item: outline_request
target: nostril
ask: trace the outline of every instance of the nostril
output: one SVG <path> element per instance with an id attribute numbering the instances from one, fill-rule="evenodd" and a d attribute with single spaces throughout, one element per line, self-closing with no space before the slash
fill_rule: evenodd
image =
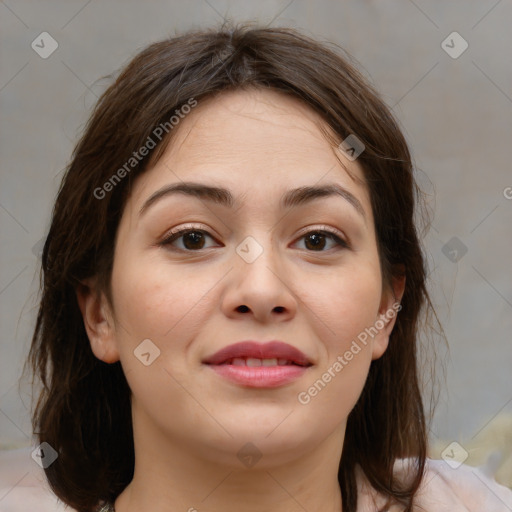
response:
<path id="1" fill-rule="evenodd" d="M 244 305 L 237 307 L 237 311 L 242 312 L 246 312 L 250 309 L 246 306 Z"/>
<path id="2" fill-rule="evenodd" d="M 283 311 L 285 309 L 281 306 L 274 308 L 276 312 L 280 312 L 279 313 Z"/>

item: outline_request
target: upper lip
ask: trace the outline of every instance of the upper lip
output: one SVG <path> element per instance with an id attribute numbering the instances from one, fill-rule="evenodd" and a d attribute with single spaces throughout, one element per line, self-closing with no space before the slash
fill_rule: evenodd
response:
<path id="1" fill-rule="evenodd" d="M 298 349 L 286 343 L 279 341 L 271 341 L 264 343 L 253 341 L 243 341 L 225 347 L 203 360 L 204 364 L 216 365 L 224 363 L 232 359 L 237 358 L 278 359 L 285 359 L 302 366 L 309 366 L 312 364 L 304 353 Z"/>

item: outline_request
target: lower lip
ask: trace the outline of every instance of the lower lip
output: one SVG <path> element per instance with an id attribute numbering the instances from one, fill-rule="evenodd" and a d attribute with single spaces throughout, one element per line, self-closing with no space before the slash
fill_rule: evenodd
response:
<path id="1" fill-rule="evenodd" d="M 291 382 L 299 378 L 307 371 L 308 367 L 303 367 L 295 365 L 288 365 L 267 367 L 263 366 L 256 367 L 238 366 L 227 364 L 220 365 L 207 365 L 219 375 L 237 384 L 249 387 L 262 388 L 272 388 L 281 386 Z"/>

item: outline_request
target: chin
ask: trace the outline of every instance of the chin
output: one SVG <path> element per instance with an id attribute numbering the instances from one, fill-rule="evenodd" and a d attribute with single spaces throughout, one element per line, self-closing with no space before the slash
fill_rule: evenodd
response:
<path id="1" fill-rule="evenodd" d="M 302 436 L 297 437 L 295 433 L 288 430 L 272 433 L 269 437 L 267 432 L 258 433 L 253 431 L 253 435 L 246 435 L 246 431 L 238 432 L 233 432 L 233 437 L 228 439 L 224 438 L 221 442 L 216 441 L 202 446 L 201 457 L 208 459 L 213 463 L 222 465 L 237 470 L 251 469 L 264 470 L 270 469 L 293 461 L 302 455 L 313 449 L 316 444 L 313 439 L 306 439 Z"/>

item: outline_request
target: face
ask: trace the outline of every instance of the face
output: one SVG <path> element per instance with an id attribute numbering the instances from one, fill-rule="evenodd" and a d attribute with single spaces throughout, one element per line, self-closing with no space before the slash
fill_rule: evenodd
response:
<path id="1" fill-rule="evenodd" d="M 159 161 L 136 181 L 121 219 L 116 241 L 112 279 L 113 311 L 103 302 L 98 323 L 86 322 L 91 346 L 97 357 L 109 362 L 120 360 L 132 393 L 132 408 L 135 436 L 140 429 L 167 446 L 181 447 L 203 458 L 240 465 L 236 453 L 250 441 L 266 456 L 261 463 L 290 459 L 315 448 L 332 435 L 343 438 L 346 418 L 360 395 L 372 360 L 383 355 L 393 323 L 392 294 L 384 292 L 370 201 L 360 166 L 330 144 L 320 130 L 321 118 L 299 101 L 276 92 L 254 90 L 230 92 L 199 104 L 175 128 L 175 136 Z M 262 343 L 276 339 L 303 352 L 310 366 L 268 369 L 268 380 L 234 380 L 204 361 L 221 349 L 246 339 Z M 162 192 L 171 186 L 186 183 L 227 189 L 213 199 L 205 193 Z M 328 195 L 297 195 L 296 188 L 329 186 L 342 192 Z M 86 318 L 89 311 L 82 300 L 82 310 Z"/>

